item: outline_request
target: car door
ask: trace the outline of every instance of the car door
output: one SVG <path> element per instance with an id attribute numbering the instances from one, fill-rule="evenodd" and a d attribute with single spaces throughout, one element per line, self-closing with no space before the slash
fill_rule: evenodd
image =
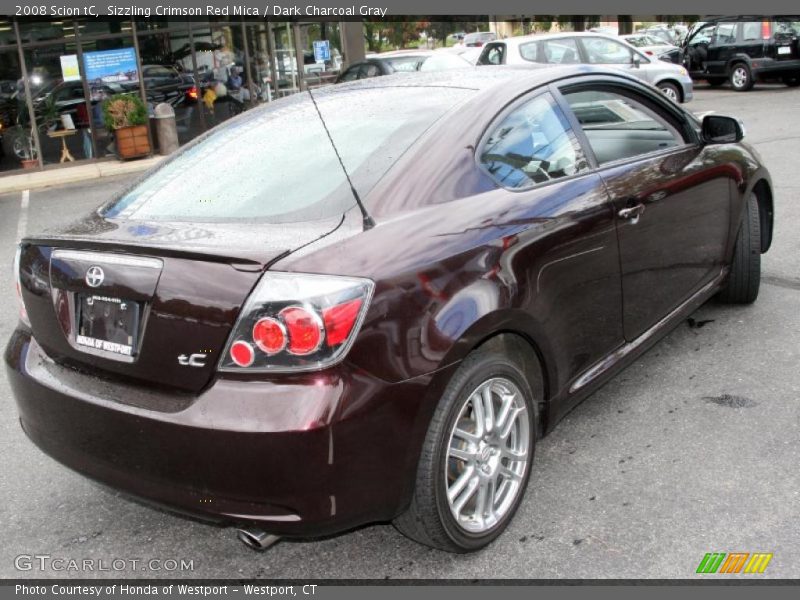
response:
<path id="1" fill-rule="evenodd" d="M 770 25 L 768 21 L 749 21 L 740 23 L 740 40 L 738 44 L 738 52 L 745 54 L 752 59 L 757 59 L 764 58 L 764 50 L 770 36 Z"/>
<path id="2" fill-rule="evenodd" d="M 708 47 L 708 55 L 706 63 L 708 73 L 718 75 L 727 75 L 727 65 L 736 53 L 737 47 L 737 29 L 738 24 L 735 22 L 720 22 L 717 25 Z"/>
<path id="3" fill-rule="evenodd" d="M 709 23 L 701 26 L 693 32 L 685 45 L 685 65 L 692 75 L 698 75 L 706 72 L 706 65 L 708 57 L 709 46 L 717 24 Z"/>
<path id="4" fill-rule="evenodd" d="M 735 187 L 735 173 L 718 167 L 716 161 L 707 160 L 693 130 L 680 109 L 670 106 L 651 91 L 621 84 L 587 84 L 561 88 L 564 98 L 578 123 L 612 199 L 616 213 L 622 275 L 624 332 L 628 341 L 637 338 L 721 272 L 729 231 L 731 194 Z"/>
<path id="5" fill-rule="evenodd" d="M 503 241 L 497 272 L 509 281 L 515 281 L 521 309 L 544 324 L 546 336 L 558 346 L 554 365 L 563 386 L 576 378 L 623 343 L 619 255 L 613 206 L 601 177 L 594 173 L 570 123 L 550 92 L 536 92 L 520 99 L 496 117 L 476 151 L 479 165 L 499 187 L 512 193 L 497 196 L 497 220 L 517 224 L 518 233 Z"/>

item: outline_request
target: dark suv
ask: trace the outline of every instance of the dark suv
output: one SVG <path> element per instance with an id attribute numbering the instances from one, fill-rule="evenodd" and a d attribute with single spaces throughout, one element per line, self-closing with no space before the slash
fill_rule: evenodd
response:
<path id="1" fill-rule="evenodd" d="M 800 16 L 772 17 L 750 16 L 717 18 L 711 21 L 699 23 L 688 33 L 684 47 L 685 65 L 693 79 L 706 79 L 711 86 L 722 85 L 727 79 L 735 91 L 748 91 L 758 81 L 779 80 L 790 86 L 800 86 Z"/>

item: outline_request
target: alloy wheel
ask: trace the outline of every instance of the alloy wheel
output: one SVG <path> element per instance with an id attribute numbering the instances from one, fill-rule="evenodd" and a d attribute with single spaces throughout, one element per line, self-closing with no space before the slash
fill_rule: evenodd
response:
<path id="1" fill-rule="evenodd" d="M 745 87 L 747 83 L 748 77 L 747 71 L 744 67 L 740 66 L 735 68 L 732 74 L 731 79 L 734 87 L 739 88 Z"/>
<path id="2" fill-rule="evenodd" d="M 463 530 L 472 534 L 482 534 L 496 526 L 510 510 L 522 489 L 530 454 L 530 422 L 524 397 L 517 385 L 504 376 L 483 381 L 467 398 L 460 410 L 449 436 L 444 476 L 448 503 L 452 517 Z"/>
<path id="3" fill-rule="evenodd" d="M 679 98 L 677 93 L 675 89 L 670 86 L 665 87 L 660 89 L 664 94 L 667 97 L 671 100 L 675 102 L 679 102 Z"/>

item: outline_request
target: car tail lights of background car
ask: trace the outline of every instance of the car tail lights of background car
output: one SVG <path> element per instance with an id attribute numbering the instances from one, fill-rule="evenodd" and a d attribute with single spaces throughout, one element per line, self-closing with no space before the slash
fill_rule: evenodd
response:
<path id="1" fill-rule="evenodd" d="M 333 365 L 345 356 L 359 329 L 373 292 L 374 283 L 368 279 L 334 276 L 268 272 L 262 277 L 244 306 L 220 362 L 219 370 L 242 372 L 268 371 L 279 372 L 315 370 Z"/>

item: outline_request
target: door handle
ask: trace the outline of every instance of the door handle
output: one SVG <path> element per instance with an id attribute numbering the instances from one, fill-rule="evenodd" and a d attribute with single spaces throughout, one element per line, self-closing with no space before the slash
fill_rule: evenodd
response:
<path id="1" fill-rule="evenodd" d="M 618 211 L 618 215 L 621 219 L 632 220 L 633 223 L 637 222 L 639 217 L 644 213 L 645 209 L 645 205 L 643 203 L 639 203 L 634 206 L 621 209 Z"/>

